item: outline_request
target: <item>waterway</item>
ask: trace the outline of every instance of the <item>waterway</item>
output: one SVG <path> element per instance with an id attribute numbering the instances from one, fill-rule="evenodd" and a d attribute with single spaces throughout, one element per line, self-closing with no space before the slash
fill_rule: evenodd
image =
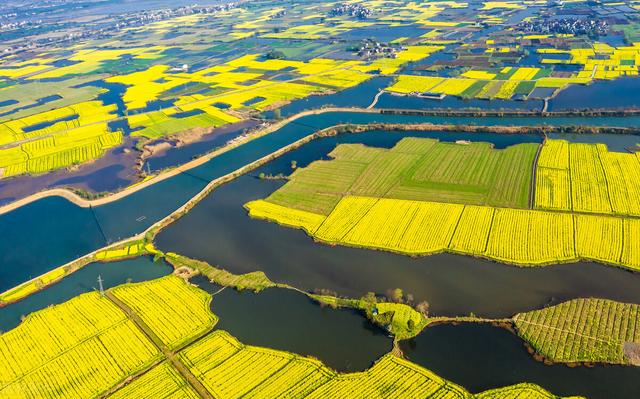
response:
<path id="1" fill-rule="evenodd" d="M 303 294 L 292 290 L 277 288 L 270 288 L 257 293 L 250 291 L 238 291 L 228 287 L 219 293 L 220 287 L 209 282 L 204 277 L 196 277 L 191 282 L 212 294 L 217 292 L 211 304 L 211 311 L 220 318 L 216 328 L 227 331 L 244 343 L 249 345 L 262 346 L 317 358 L 331 368 L 343 372 L 361 371 L 369 367 L 380 357 L 392 349 L 392 340 L 385 331 L 369 322 L 361 312 L 350 309 L 334 309 L 327 307 L 322 307 Z"/>
<path id="2" fill-rule="evenodd" d="M 216 157 L 201 166 L 158 183 L 113 202 L 90 209 L 83 209 L 61 198 L 45 198 L 4 215 L 0 215 L 0 231 L 10 231 L 0 242 L 0 292 L 112 242 L 140 233 L 179 207 L 203 188 L 210 182 L 320 129 L 340 123 L 434 123 L 492 125 L 587 125 L 610 126 L 640 126 L 640 116 L 580 118 L 560 117 L 520 117 L 516 118 L 498 117 L 425 117 L 414 115 L 399 115 L 356 112 L 330 112 L 302 117 L 263 137 L 256 139 Z"/>
<path id="3" fill-rule="evenodd" d="M 262 269 L 273 281 L 284 282 L 305 290 L 328 289 L 349 297 L 360 297 L 370 290 L 382 295 L 389 289 L 400 287 L 417 299 L 430 301 L 432 313 L 440 315 L 467 315 L 471 312 L 488 317 L 508 317 L 516 313 L 578 297 L 593 296 L 632 302 L 640 302 L 640 275 L 615 268 L 586 262 L 542 268 L 520 268 L 460 255 L 442 254 L 418 258 L 378 251 L 340 246 L 333 247 L 315 242 L 302 231 L 284 227 L 262 220 L 250 219 L 242 205 L 249 201 L 266 197 L 282 185 L 282 181 L 262 180 L 255 177 L 261 172 L 273 175 L 290 173 L 292 160 L 302 168 L 315 159 L 324 158 L 338 143 L 359 142 L 379 147 L 390 147 L 404 136 L 429 136 L 452 140 L 464 138 L 479 141 L 491 141 L 498 149 L 522 142 L 539 142 L 540 136 L 531 135 L 463 134 L 424 132 L 366 132 L 318 139 L 273 161 L 253 172 L 218 188 L 198 204 L 189 213 L 157 235 L 156 243 L 161 250 L 176 252 L 217 265 L 235 273 L 244 273 Z"/>
<path id="4" fill-rule="evenodd" d="M 628 366 L 569 367 L 565 365 L 557 365 L 549 366 L 535 360 L 527 351 L 522 340 L 507 330 L 488 325 L 468 324 L 455 325 L 439 325 L 427 328 L 418 336 L 413 339 L 401 342 L 400 346 L 407 358 L 431 370 L 440 376 L 458 384 L 475 393 L 486 390 L 524 382 L 531 382 L 539 385 L 556 395 L 569 396 L 582 396 L 592 399 L 627 399 L 640 397 L 640 368 Z"/>
<path id="5" fill-rule="evenodd" d="M 97 290 L 99 286 L 97 280 L 99 276 L 102 280 L 103 288 L 106 289 L 129 282 L 139 282 L 151 280 L 170 274 L 173 268 L 163 261 L 153 262 L 151 257 L 145 256 L 133 259 L 107 263 L 96 262 L 88 265 L 76 272 L 66 277 L 59 282 L 20 301 L 0 308 L 0 331 L 7 331 L 17 326 L 24 316 L 52 305 L 63 303 L 81 294 Z"/>
<path id="6" fill-rule="evenodd" d="M 589 85 L 573 85 L 561 91 L 553 98 L 549 102 L 549 111 L 554 111 L 572 109 L 607 109 L 636 108 L 640 107 L 640 97 L 638 93 L 640 89 L 640 82 L 635 77 L 624 77 L 613 80 L 605 80 L 597 81 Z"/>

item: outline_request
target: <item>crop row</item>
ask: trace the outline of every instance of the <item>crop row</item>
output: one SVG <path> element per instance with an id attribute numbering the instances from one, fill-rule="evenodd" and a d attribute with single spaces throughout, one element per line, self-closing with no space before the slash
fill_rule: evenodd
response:
<path id="1" fill-rule="evenodd" d="M 290 226 L 303 228 L 311 235 L 326 242 L 381 249 L 410 254 L 429 254 L 444 251 L 480 256 L 518 265 L 543 265 L 587 259 L 636 268 L 640 268 L 640 220 L 606 216 L 453 204 L 368 197 L 348 196 L 342 198 L 332 212 L 322 221 L 323 215 L 277 206 L 277 213 L 261 213 L 260 217 Z M 276 207 L 263 199 L 246 204 L 252 215 L 270 207 Z M 319 226 L 314 232 L 313 226 Z"/>
<path id="2" fill-rule="evenodd" d="M 331 397 L 372 398 L 376 397 L 460 399 L 467 398 L 549 398 L 554 397 L 539 387 L 529 384 L 521 384 L 472 395 L 461 387 L 443 379 L 421 367 L 390 354 L 385 355 L 368 370 L 350 374 L 340 374 L 327 368 L 317 360 L 275 350 L 242 345 L 225 331 L 218 330 L 181 352 L 180 358 L 215 397 L 224 398 L 273 398 L 277 397 L 300 398 L 326 398 Z"/>
<path id="3" fill-rule="evenodd" d="M 94 397 L 154 361 L 160 354 L 153 345 L 117 307 L 97 293 L 88 293 L 75 298 L 65 303 L 32 314 L 18 327 L 0 336 L 0 397 L 21 398 L 42 398 L 61 397 L 82 399 Z"/>
<path id="4" fill-rule="evenodd" d="M 571 210 L 582 212 L 640 216 L 640 159 L 637 154 L 610 152 L 604 144 L 569 143 L 557 140 L 547 140 L 543 146 L 538 165 L 536 180 L 536 193 L 535 204 L 537 208 Z"/>
<path id="5" fill-rule="evenodd" d="M 199 399 L 200 397 L 184 378 L 167 362 L 163 362 L 142 376 L 118 391 L 109 397 L 111 399 L 125 399 L 134 398 L 141 399 L 145 398 L 152 399 Z"/>
<path id="6" fill-rule="evenodd" d="M 270 202 L 287 207 L 320 214 L 328 215 L 342 197 L 348 195 L 395 198 L 400 199 L 517 207 L 527 207 L 532 167 L 538 146 L 534 144 L 522 144 L 495 151 L 488 143 L 461 144 L 440 142 L 430 139 L 408 137 L 401 140 L 391 149 L 372 148 L 356 144 L 339 145 L 329 155 L 334 159 L 317 161 L 304 168 L 296 169 L 287 183 L 268 198 Z"/>
<path id="7" fill-rule="evenodd" d="M 204 292 L 184 283 L 182 279 L 174 276 L 169 276 L 150 282 L 123 285 L 113 289 L 113 294 L 135 312 L 154 333 L 170 348 L 175 348 L 208 330 L 217 322 L 217 317 L 210 312 L 209 307 L 211 297 Z"/>
<path id="8" fill-rule="evenodd" d="M 4 168 L 3 176 L 13 176 L 28 173 L 37 174 L 71 166 L 99 158 L 108 149 L 120 145 L 123 140 L 123 134 L 119 132 L 109 132 L 106 125 L 99 124 L 79 128 L 52 136 L 42 138 L 7 149 L 0 150 L 0 168 Z"/>
<path id="9" fill-rule="evenodd" d="M 625 344 L 640 345 L 640 305 L 620 303 L 608 300 L 590 298 L 592 299 L 578 299 L 540 310 L 519 314 L 514 317 L 519 335 L 533 346 L 537 352 L 554 361 L 569 362 L 603 362 L 624 364 L 629 362 L 623 350 Z"/>

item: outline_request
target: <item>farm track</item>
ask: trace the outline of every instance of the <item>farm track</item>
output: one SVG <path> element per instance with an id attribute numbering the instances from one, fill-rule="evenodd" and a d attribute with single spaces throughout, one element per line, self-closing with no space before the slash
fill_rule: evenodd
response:
<path id="1" fill-rule="evenodd" d="M 564 329 L 543 324 L 529 321 L 525 320 L 518 320 L 518 314 L 513 319 L 514 321 L 517 320 L 521 323 L 532 325 L 542 328 L 561 332 L 577 336 L 591 340 L 605 343 L 610 344 L 612 341 L 602 339 L 589 335 L 580 333 L 575 331 Z"/>
<path id="2" fill-rule="evenodd" d="M 105 291 L 105 296 L 124 312 L 136 326 L 140 330 L 144 333 L 163 354 L 166 359 L 170 361 L 173 366 L 192 387 L 202 399 L 215 399 L 204 386 L 178 358 L 175 354 L 189 345 L 201 337 L 198 337 L 194 340 L 186 344 L 174 351 L 170 351 L 157 335 L 151 329 L 134 311 L 109 291 Z M 157 364 L 153 364 L 150 369 Z"/>
<path id="3" fill-rule="evenodd" d="M 160 173 L 153 178 L 104 197 L 98 199 L 90 200 L 84 198 L 69 189 L 59 188 L 49 189 L 20 199 L 0 207 L 0 215 L 7 213 L 44 198 L 51 197 L 62 197 L 80 207 L 87 208 L 91 206 L 98 206 L 114 202 L 129 195 L 184 172 L 202 165 L 217 156 L 253 140 L 273 132 L 306 116 L 337 112 L 408 115 L 413 114 L 428 116 L 473 117 L 481 117 L 472 112 L 463 111 L 459 112 L 427 112 L 416 110 L 372 109 L 368 108 L 342 108 L 337 107 L 305 111 L 294 115 L 268 126 L 255 131 L 230 142 L 226 145 L 211 152 L 179 166 Z M 500 112 L 499 116 L 547 117 L 552 116 L 579 116 L 572 112 L 547 113 L 533 112 Z M 446 125 L 423 123 L 434 130 Z M 477 125 L 476 128 L 491 128 L 496 126 Z M 498 114 L 488 113 L 484 117 L 498 116 Z M 609 113 L 605 112 L 601 115 L 617 115 L 618 113 Z M 530 126 L 518 126 L 522 128 L 532 127 Z M 631 115 L 636 115 L 632 111 Z"/>

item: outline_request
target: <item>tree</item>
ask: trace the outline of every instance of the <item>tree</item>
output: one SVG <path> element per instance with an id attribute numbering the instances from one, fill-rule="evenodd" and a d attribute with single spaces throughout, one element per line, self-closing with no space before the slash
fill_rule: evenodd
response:
<path id="1" fill-rule="evenodd" d="M 403 301 L 403 292 L 401 288 L 396 288 L 387 291 L 387 296 L 389 300 L 393 302 L 400 303 Z"/>
<path id="2" fill-rule="evenodd" d="M 286 56 L 282 51 L 278 50 L 271 50 L 266 54 L 266 58 L 269 59 L 282 59 L 286 58 Z"/>
<path id="3" fill-rule="evenodd" d="M 422 301 L 416 305 L 415 309 L 426 317 L 428 316 L 430 306 L 428 302 L 426 301 Z"/>
<path id="4" fill-rule="evenodd" d="M 375 294 L 376 293 L 371 292 L 367 292 L 362 298 L 362 300 L 368 303 L 370 303 L 375 304 L 377 301 Z"/>

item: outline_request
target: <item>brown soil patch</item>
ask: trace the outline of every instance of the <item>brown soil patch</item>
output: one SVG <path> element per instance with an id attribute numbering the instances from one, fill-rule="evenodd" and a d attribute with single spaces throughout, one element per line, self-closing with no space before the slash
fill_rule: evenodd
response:
<path id="1" fill-rule="evenodd" d="M 631 365 L 640 366 L 640 343 L 632 342 L 625 342 L 623 345 L 623 352 L 625 356 L 628 360 Z"/>

